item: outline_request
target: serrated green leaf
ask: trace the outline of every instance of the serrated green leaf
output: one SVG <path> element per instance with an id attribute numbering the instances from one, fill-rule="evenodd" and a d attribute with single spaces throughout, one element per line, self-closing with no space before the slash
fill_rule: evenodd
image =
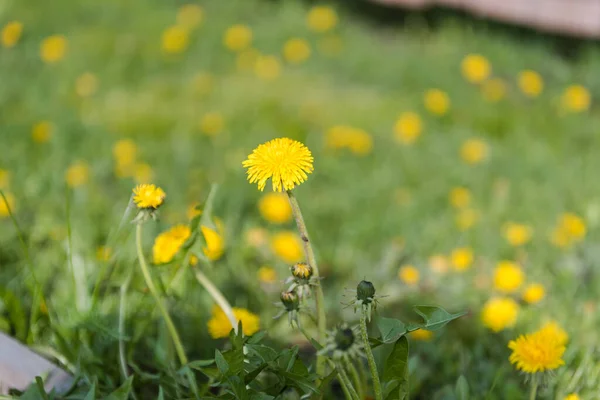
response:
<path id="1" fill-rule="evenodd" d="M 451 321 L 465 315 L 467 312 L 463 312 L 454 314 L 449 313 L 441 307 L 433 306 L 415 306 L 414 308 L 415 312 L 421 316 L 424 320 L 424 325 L 420 327 L 425 329 L 432 330 L 436 330 L 441 328 Z"/>
<path id="2" fill-rule="evenodd" d="M 381 341 L 384 343 L 391 343 L 395 342 L 403 335 L 407 333 L 406 325 L 401 321 L 397 319 L 391 318 L 378 317 L 375 322 L 381 334 Z"/>
<path id="3" fill-rule="evenodd" d="M 224 356 L 217 348 L 215 351 L 215 360 L 217 367 L 222 375 L 226 376 L 229 370 L 229 365 Z"/>
<path id="4" fill-rule="evenodd" d="M 387 400 L 403 400 L 408 399 L 409 387 L 408 363 L 409 345 L 406 336 L 401 336 L 396 342 L 386 361 L 384 370 L 383 379 L 387 394 L 385 398 Z"/>
<path id="5" fill-rule="evenodd" d="M 455 389 L 455 393 L 457 400 L 469 400 L 469 387 L 468 383 L 466 379 L 462 374 L 458 379 L 456 383 Z"/>
<path id="6" fill-rule="evenodd" d="M 121 386 L 106 397 L 105 400 L 127 400 L 129 396 L 130 393 L 133 380 L 133 376 L 130 376 Z"/>

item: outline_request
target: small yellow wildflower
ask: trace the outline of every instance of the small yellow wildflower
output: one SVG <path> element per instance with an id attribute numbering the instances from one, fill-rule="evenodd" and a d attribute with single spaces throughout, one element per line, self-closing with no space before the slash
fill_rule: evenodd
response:
<path id="1" fill-rule="evenodd" d="M 543 285 L 538 283 L 531 283 L 525 287 L 522 297 L 524 301 L 530 304 L 535 304 L 541 301 L 545 296 L 545 289 Z"/>
<path id="2" fill-rule="evenodd" d="M 223 131 L 224 127 L 224 119 L 221 113 L 217 112 L 208 112 L 201 117 L 200 124 L 200 128 L 201 132 L 208 136 L 215 136 Z"/>
<path id="3" fill-rule="evenodd" d="M 322 33 L 326 32 L 332 29 L 337 25 L 338 21 L 338 17 L 336 12 L 333 8 L 326 6 L 313 6 L 309 11 L 307 15 L 307 25 L 310 30 L 315 32 Z"/>
<path id="4" fill-rule="evenodd" d="M 308 43 L 305 39 L 298 38 L 294 38 L 287 41 L 284 45 L 283 49 L 283 53 L 284 59 L 288 62 L 292 64 L 297 64 L 301 63 L 305 61 L 310 57 L 311 51 L 310 45 Z"/>
<path id="5" fill-rule="evenodd" d="M 88 164 L 82 161 L 78 161 L 69 166 L 65 174 L 65 178 L 68 186 L 73 188 L 81 186 L 88 182 L 90 173 Z"/>
<path id="6" fill-rule="evenodd" d="M 23 24 L 18 21 L 11 21 L 5 25 L 1 32 L 2 44 L 5 48 L 9 48 L 14 47 L 19 40 L 22 34 L 23 28 Z"/>
<path id="7" fill-rule="evenodd" d="M 496 290 L 505 293 L 514 293 L 522 284 L 525 277 L 523 272 L 519 265 L 510 261 L 500 261 L 497 265 L 494 272 L 494 286 Z"/>
<path id="8" fill-rule="evenodd" d="M 249 48 L 242 51 L 237 55 L 236 62 L 236 66 L 238 71 L 254 71 L 256 67 L 256 63 L 261 56 L 261 53 L 257 50 L 253 48 Z"/>
<path id="9" fill-rule="evenodd" d="M 399 268 L 398 275 L 399 279 L 403 281 L 406 285 L 412 286 L 416 285 L 420 279 L 420 274 L 418 269 L 411 265 L 405 265 Z"/>
<path id="10" fill-rule="evenodd" d="M 261 266 L 257 272 L 258 280 L 264 283 L 270 284 L 275 282 L 277 278 L 277 274 L 275 270 L 271 267 L 267 266 Z"/>
<path id="11" fill-rule="evenodd" d="M 342 52 L 344 45 L 342 38 L 339 35 L 331 34 L 318 39 L 317 46 L 320 53 L 328 57 L 334 57 L 338 55 Z"/>
<path id="12" fill-rule="evenodd" d="M 176 225 L 167 231 L 163 232 L 156 237 L 152 250 L 153 254 L 153 263 L 158 265 L 171 262 L 183 245 L 189 238 L 191 234 L 191 231 L 189 227 L 185 225 Z"/>
<path id="13" fill-rule="evenodd" d="M 98 85 L 98 79 L 93 73 L 87 72 L 78 77 L 75 84 L 75 91 L 78 96 L 83 97 L 89 97 L 93 95 L 97 91 Z"/>
<path id="14" fill-rule="evenodd" d="M 439 274 L 444 274 L 448 271 L 449 265 L 448 258 L 445 256 L 440 254 L 436 254 L 431 256 L 428 261 L 430 268 L 435 272 Z"/>
<path id="15" fill-rule="evenodd" d="M 527 96 L 533 98 L 539 96 L 543 90 L 544 86 L 543 80 L 540 74 L 535 71 L 531 70 L 524 70 L 519 73 L 518 78 L 518 85 L 521 91 Z"/>
<path id="16" fill-rule="evenodd" d="M 581 400 L 579 395 L 575 393 L 568 394 L 570 395 L 565 396 L 563 400 Z"/>
<path id="17" fill-rule="evenodd" d="M 326 143 L 327 147 L 335 149 L 346 148 L 350 149 L 354 154 L 361 155 L 365 155 L 370 153 L 373 147 L 372 136 L 362 129 L 349 126 L 339 125 L 338 126 L 334 126 L 327 131 L 326 136 Z"/>
<path id="18" fill-rule="evenodd" d="M 224 240 L 222 235 L 216 231 L 210 228 L 205 226 L 201 226 L 201 231 L 204 237 L 206 246 L 202 249 L 204 254 L 210 261 L 215 261 L 221 258 L 224 253 Z"/>
<path id="19" fill-rule="evenodd" d="M 254 69 L 255 75 L 259 78 L 263 80 L 270 81 L 275 79 L 279 77 L 281 72 L 281 68 L 279 60 L 275 56 L 269 55 L 260 55 L 256 60 L 254 65 Z"/>
<path id="20" fill-rule="evenodd" d="M 569 339 L 568 333 L 554 321 L 549 321 L 542 326 L 539 331 L 546 335 L 559 345 L 566 345 Z"/>
<path id="21" fill-rule="evenodd" d="M 223 40 L 224 45 L 231 51 L 240 51 L 248 48 L 251 44 L 253 36 L 252 30 L 246 25 L 237 24 L 230 27 L 226 30 Z"/>
<path id="22" fill-rule="evenodd" d="M 112 254 L 112 251 L 110 247 L 102 246 L 101 246 L 97 248 L 96 254 L 96 258 L 98 261 L 102 261 L 104 262 L 109 261 L 110 258 Z"/>
<path id="23" fill-rule="evenodd" d="M 273 235 L 271 242 L 271 248 L 274 254 L 288 264 L 293 264 L 302 260 L 303 258 L 303 252 L 300 239 L 297 234 L 291 231 L 283 231 Z"/>
<path id="24" fill-rule="evenodd" d="M 584 86 L 580 85 L 571 85 L 565 89 L 561 99 L 561 104 L 563 108 L 567 111 L 574 112 L 582 112 L 588 110 L 590 106 L 591 102 L 591 96 L 588 90 Z"/>
<path id="25" fill-rule="evenodd" d="M 153 179 L 154 173 L 151 166 L 146 163 L 138 163 L 134 165 L 133 175 L 134 179 L 138 183 L 149 183 Z"/>
<path id="26" fill-rule="evenodd" d="M 504 237 L 510 245 L 517 247 L 517 246 L 521 246 L 529 242 L 533 234 L 533 229 L 529 226 L 524 224 L 509 222 L 504 226 L 503 233 Z"/>
<path id="27" fill-rule="evenodd" d="M 433 338 L 434 334 L 433 332 L 428 330 L 423 329 L 419 329 L 409 333 L 409 337 L 414 340 L 421 341 L 429 341 Z"/>
<path id="28" fill-rule="evenodd" d="M 501 100 L 505 97 L 507 90 L 506 83 L 502 79 L 498 78 L 493 78 L 483 82 L 481 86 L 481 92 L 484 99 L 492 104 Z"/>
<path id="29" fill-rule="evenodd" d="M 11 174 L 9 171 L 0 168 L 0 189 L 5 189 L 9 187 Z"/>
<path id="30" fill-rule="evenodd" d="M 33 126 L 32 131 L 32 138 L 34 142 L 40 144 L 48 142 L 51 138 L 54 129 L 53 124 L 49 121 L 44 120 L 37 123 Z"/>
<path id="31" fill-rule="evenodd" d="M 255 149 L 242 164 L 247 169 L 248 181 L 251 183 L 257 183 L 259 190 L 264 190 L 267 180 L 271 178 L 273 191 L 278 192 L 285 190 L 291 190 L 296 186 L 302 183 L 308 178 L 308 174 L 313 171 L 313 158 L 309 149 L 303 144 L 288 138 L 278 138 L 260 145 Z"/>
<path id="32" fill-rule="evenodd" d="M 258 206 L 261 215 L 269 222 L 277 224 L 286 223 L 292 219 L 292 210 L 287 196 L 279 193 L 266 193 L 260 200 Z"/>
<path id="33" fill-rule="evenodd" d="M 407 145 L 414 143 L 421 134 L 423 127 L 422 121 L 419 115 L 413 112 L 404 112 L 398 118 L 394 126 L 394 132 L 396 140 L 401 143 Z"/>
<path id="34" fill-rule="evenodd" d="M 214 339 L 224 338 L 228 337 L 230 332 L 233 328 L 230 321 L 220 307 L 214 305 L 212 312 L 212 317 L 208 322 L 208 329 L 210 336 Z M 237 320 L 242 322 L 242 331 L 245 336 L 250 336 L 257 332 L 260 328 L 260 319 L 258 315 L 254 314 L 247 310 L 242 308 L 235 308 L 234 306 L 233 311 L 234 315 Z"/>
<path id="35" fill-rule="evenodd" d="M 138 184 L 133 190 L 134 195 L 133 200 L 137 207 L 141 209 L 156 209 L 162 205 L 167 194 L 159 187 L 153 184 Z"/>
<path id="36" fill-rule="evenodd" d="M 116 142 L 113 146 L 112 152 L 116 162 L 123 165 L 133 165 L 136 159 L 137 155 L 137 147 L 134 141 L 127 139 L 123 139 Z"/>
<path id="37" fill-rule="evenodd" d="M 203 18 L 203 9 L 199 5 L 195 4 L 185 4 L 179 8 L 176 19 L 178 25 L 182 26 L 188 29 L 194 29 L 198 27 L 202 22 Z"/>
<path id="38" fill-rule="evenodd" d="M 457 271 L 463 271 L 471 267 L 474 258 L 473 251 L 469 248 L 458 248 L 453 250 L 450 257 L 453 268 Z"/>
<path id="39" fill-rule="evenodd" d="M 44 39 L 41 43 L 40 52 L 40 56 L 43 61 L 50 64 L 55 63 L 61 60 L 65 55 L 67 51 L 67 46 L 68 46 L 66 37 L 63 35 L 53 35 Z"/>
<path id="40" fill-rule="evenodd" d="M 488 60 L 483 56 L 479 54 L 468 54 L 463 60 L 461 64 L 461 68 L 462 74 L 465 79 L 471 83 L 480 83 L 487 79 L 491 73 L 491 66 Z"/>
<path id="41" fill-rule="evenodd" d="M 455 222 L 457 227 L 460 231 L 466 231 L 473 227 L 480 219 L 480 213 L 476 210 L 467 208 L 465 209 L 461 209 L 457 214 L 455 218 Z"/>
<path id="42" fill-rule="evenodd" d="M 450 101 L 449 97 L 447 93 L 441 90 L 437 89 L 430 89 L 425 92 L 424 99 L 424 104 L 426 109 L 431 113 L 438 116 L 446 115 L 450 107 Z"/>
<path id="43" fill-rule="evenodd" d="M 8 192 L 4 192 L 4 195 L 6 199 L 6 201 L 0 195 L 0 219 L 5 218 L 9 216 L 11 212 L 15 213 L 15 198 L 13 194 Z M 10 212 L 9 211 L 10 208 Z"/>
<path id="44" fill-rule="evenodd" d="M 511 340 L 507 346 L 513 351 L 509 358 L 510 362 L 519 370 L 531 374 L 555 369 L 565 364 L 562 357 L 566 349 L 565 344 L 554 329 L 546 329 L 542 329 L 533 333 L 519 336 L 516 340 Z"/>
<path id="45" fill-rule="evenodd" d="M 468 207 L 471 201 L 471 194 L 468 188 L 462 187 L 455 187 L 450 191 L 449 195 L 449 199 L 450 203 L 454 208 L 461 209 Z"/>
<path id="46" fill-rule="evenodd" d="M 479 139 L 469 139 L 465 141 L 461 147 L 460 152 L 461 159 L 466 163 L 472 165 L 477 164 L 483 161 L 487 158 L 488 152 L 488 148 L 487 144 L 483 141 Z"/>
<path id="47" fill-rule="evenodd" d="M 178 54 L 184 52 L 187 48 L 189 44 L 189 32 L 184 26 L 174 25 L 164 30 L 162 36 L 162 49 L 164 53 L 171 54 Z"/>
<path id="48" fill-rule="evenodd" d="M 570 237 L 575 240 L 580 240 L 584 238 L 587 232 L 587 228 L 583 219 L 577 215 L 573 213 L 565 213 L 562 217 L 560 224 L 564 227 L 565 230 Z"/>
<path id="49" fill-rule="evenodd" d="M 481 317 L 483 324 L 494 332 L 499 332 L 505 329 L 513 327 L 516 322 L 519 310 L 519 304 L 512 299 L 513 298 L 501 297 L 489 299 L 484 305 L 481 313 Z"/>

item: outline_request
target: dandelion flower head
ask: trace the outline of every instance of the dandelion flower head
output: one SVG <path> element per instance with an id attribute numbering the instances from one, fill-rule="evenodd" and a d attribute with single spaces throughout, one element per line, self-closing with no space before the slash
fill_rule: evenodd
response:
<path id="1" fill-rule="evenodd" d="M 488 300 L 483 307 L 481 314 L 481 320 L 485 326 L 495 332 L 499 332 L 507 328 L 513 327 L 516 322 L 519 310 L 519 306 L 517 302 L 511 298 L 505 297 L 498 297 Z"/>
<path id="2" fill-rule="evenodd" d="M 42 41 L 40 49 L 40 56 L 43 61 L 50 64 L 55 63 L 59 61 L 65 56 L 67 49 L 67 38 L 63 35 L 54 35 L 46 38 Z"/>
<path id="3" fill-rule="evenodd" d="M 286 61 L 292 64 L 298 64 L 303 62 L 309 58 L 311 53 L 311 49 L 310 46 L 306 40 L 299 38 L 292 38 L 285 43 L 283 49 L 283 55 Z"/>
<path id="4" fill-rule="evenodd" d="M 5 48 L 9 48 L 14 47 L 19 40 L 22 34 L 23 26 L 22 22 L 16 21 L 12 21 L 7 23 L 2 30 L 1 34 L 1 38 L 2 44 Z"/>
<path id="5" fill-rule="evenodd" d="M 156 237 L 153 247 L 153 260 L 154 264 L 163 264 L 171 262 L 183 245 L 189 238 L 191 235 L 191 231 L 189 227 L 185 225 L 176 225 L 167 231 L 160 234 Z"/>
<path id="6" fill-rule="evenodd" d="M 517 247 L 525 244 L 530 241 L 533 234 L 533 230 L 529 225 L 511 222 L 510 222 L 505 225 L 503 232 L 504 237 L 510 245 Z"/>
<path id="7" fill-rule="evenodd" d="M 8 217 L 10 215 L 9 210 L 10 208 L 10 211 L 14 212 L 15 208 L 15 198 L 11 193 L 5 192 L 4 195 L 6 199 L 6 202 L 0 195 L 0 219 Z"/>
<path id="8" fill-rule="evenodd" d="M 473 83 L 480 83 L 488 78 L 491 73 L 492 68 L 490 62 L 483 56 L 479 54 L 468 54 L 463 60 L 461 64 L 461 69 L 463 76 L 468 82 Z"/>
<path id="9" fill-rule="evenodd" d="M 292 217 L 292 210 L 287 197 L 280 193 L 266 193 L 260 200 L 258 204 L 259 211 L 263 218 L 269 222 L 276 224 L 281 224 L 290 221 Z"/>
<path id="10" fill-rule="evenodd" d="M 208 323 L 208 330 L 210 335 L 213 339 L 226 338 L 233 328 L 230 321 L 220 307 L 215 305 L 212 310 L 212 316 Z M 260 319 L 258 315 L 254 314 L 246 309 L 240 308 L 233 308 L 233 312 L 236 319 L 237 320 L 242 322 L 243 335 L 250 336 L 257 332 L 260 328 Z"/>
<path id="11" fill-rule="evenodd" d="M 226 48 L 232 51 L 239 51 L 243 50 L 247 48 L 251 45 L 253 35 L 252 31 L 248 26 L 240 24 L 236 24 L 228 28 L 225 33 L 223 40 L 223 44 L 224 44 Z"/>
<path id="12" fill-rule="evenodd" d="M 414 286 L 419 282 L 420 276 L 419 270 L 415 267 L 411 265 L 404 265 L 400 267 L 398 272 L 398 276 L 401 281 L 410 286 Z"/>
<path id="13" fill-rule="evenodd" d="M 53 124 L 49 121 L 40 121 L 33 126 L 31 134 L 32 134 L 32 138 L 34 142 L 40 144 L 48 142 L 51 139 L 53 131 Z"/>
<path id="14" fill-rule="evenodd" d="M 338 17 L 336 12 L 333 8 L 326 6 L 313 6 L 309 11 L 307 15 L 307 24 L 310 30 L 315 32 L 322 33 L 326 32 L 332 29 L 337 25 L 338 21 Z"/>
<path id="15" fill-rule="evenodd" d="M 430 89 L 425 92 L 424 99 L 424 104 L 426 109 L 431 113 L 438 116 L 446 115 L 450 107 L 450 99 L 447 93 L 441 90 L 437 89 Z"/>
<path id="16" fill-rule="evenodd" d="M 143 209 L 156 209 L 162 205 L 167 194 L 159 187 L 153 184 L 140 184 L 133 189 L 134 196 L 133 198 L 134 202 L 138 208 Z"/>
<path id="17" fill-rule="evenodd" d="M 423 128 L 423 124 L 421 118 L 417 113 L 411 112 L 404 112 L 399 117 L 395 123 L 394 128 L 394 134 L 397 141 L 403 144 L 408 145 L 413 144 L 421 134 Z"/>
<path id="18" fill-rule="evenodd" d="M 523 292 L 522 296 L 523 300 L 529 304 L 535 304 L 541 301 L 545 296 L 545 289 L 543 285 L 539 283 L 531 283 L 526 286 Z"/>
<path id="19" fill-rule="evenodd" d="M 510 362 L 519 370 L 531 374 L 555 369 L 565 364 L 562 357 L 567 347 L 565 347 L 567 338 L 566 333 L 556 325 L 552 326 L 546 326 L 539 330 L 533 333 L 519 336 L 516 340 L 511 340 L 507 346 L 513 351 L 509 358 Z"/>
<path id="20" fill-rule="evenodd" d="M 451 258 L 451 263 L 455 270 L 459 271 L 463 271 L 467 269 L 472 265 L 474 256 L 472 250 L 469 248 L 458 248 L 452 251 L 450 258 Z"/>
<path id="21" fill-rule="evenodd" d="M 211 261 L 215 261 L 221 258 L 224 252 L 224 240 L 222 235 L 218 232 L 206 226 L 201 226 L 201 231 L 204 237 L 205 243 L 203 250 L 204 255 Z"/>
<path id="22" fill-rule="evenodd" d="M 276 256 L 288 264 L 292 264 L 301 261 L 303 257 L 303 252 L 300 240 L 297 234 L 291 231 L 283 231 L 272 236 L 271 243 L 271 249 Z"/>
<path id="23" fill-rule="evenodd" d="M 89 179 L 89 168 L 88 164 L 82 161 L 77 161 L 68 167 L 65 176 L 66 181 L 68 186 L 73 188 L 81 186 L 87 183 Z"/>
<path id="24" fill-rule="evenodd" d="M 519 73 L 518 78 L 518 85 L 521 91 L 527 96 L 533 98 L 539 96 L 543 90 L 544 84 L 543 80 L 540 74 L 535 71 L 531 70 L 524 70 Z"/>

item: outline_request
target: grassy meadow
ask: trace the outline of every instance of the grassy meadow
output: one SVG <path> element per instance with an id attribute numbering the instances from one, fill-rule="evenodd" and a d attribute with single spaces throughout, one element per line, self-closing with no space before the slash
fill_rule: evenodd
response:
<path id="1" fill-rule="evenodd" d="M 285 195 L 274 195 L 269 181 L 263 193 L 247 181 L 242 163 L 259 144 L 285 136 L 306 144 L 314 158 L 314 172 L 295 191 L 318 259 L 329 329 L 343 322 L 354 325 L 360 316 L 347 303 L 347 288 L 353 289 L 363 278 L 373 282 L 380 297 L 380 314 L 411 320 L 413 304 L 438 304 L 452 312 L 469 312 L 440 331 L 410 333 L 410 394 L 413 399 L 455 399 L 457 378 L 465 377 L 472 399 L 529 399 L 528 376 L 509 362 L 509 342 L 554 320 L 569 335 L 561 366 L 548 373 L 536 396 L 541 399 L 597 399 L 600 392 L 600 351 L 598 333 L 600 186 L 600 113 L 594 101 L 600 90 L 600 49 L 595 44 L 581 44 L 576 55 L 562 56 L 548 38 L 448 17 L 432 27 L 416 13 L 395 24 L 368 17 L 347 6 L 253 0 L 184 2 L 59 0 L 51 2 L 6 1 L 0 4 L 0 146 L 0 188 L 7 201 L 0 200 L 0 329 L 42 353 L 76 376 L 82 389 L 95 385 L 101 399 L 132 376 L 136 398 L 186 398 L 175 383 L 179 365 L 168 332 L 138 266 L 130 198 L 137 183 L 155 183 L 167 196 L 156 221 L 144 223 L 143 250 L 190 360 L 208 359 L 230 344 L 219 334 L 232 328 L 220 319 L 213 300 L 191 271 L 199 267 L 230 303 L 268 334 L 264 340 L 281 349 L 298 343 L 304 359 L 311 360 L 315 352 L 302 334 L 277 316 L 279 296 L 292 264 L 305 258 Z M 157 251 L 154 238 L 176 225 L 187 225 L 199 213 L 210 233 L 203 232 L 200 261 L 173 249 L 172 242 Z M 343 398 L 335 381 L 324 398 Z M 315 325 L 307 319 L 306 330 L 315 332 Z M 300 398 L 288 393 L 276 398 Z M 198 372 L 200 385 L 208 379 Z M 379 361 L 385 349 L 374 352 Z"/>

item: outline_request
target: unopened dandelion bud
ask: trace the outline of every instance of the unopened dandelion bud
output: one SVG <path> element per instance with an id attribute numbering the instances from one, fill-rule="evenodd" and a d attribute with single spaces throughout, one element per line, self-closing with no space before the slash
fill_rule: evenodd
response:
<path id="1" fill-rule="evenodd" d="M 294 291 L 285 291 L 281 293 L 280 298 L 287 311 L 293 311 L 298 310 L 299 306 L 299 298 L 298 294 Z"/>
<path id="2" fill-rule="evenodd" d="M 296 278 L 307 280 L 311 278 L 313 274 L 313 268 L 309 265 L 305 263 L 297 263 L 291 267 L 291 271 L 292 275 Z"/>
<path id="3" fill-rule="evenodd" d="M 343 351 L 347 350 L 354 344 L 355 338 L 354 332 L 351 328 L 345 327 L 347 328 L 337 328 L 334 339 L 335 340 L 336 348 Z"/>
<path id="4" fill-rule="evenodd" d="M 368 304 L 372 302 L 375 295 L 375 289 L 374 285 L 370 282 L 363 279 L 357 286 L 357 300 L 361 301 L 364 304 Z"/>

